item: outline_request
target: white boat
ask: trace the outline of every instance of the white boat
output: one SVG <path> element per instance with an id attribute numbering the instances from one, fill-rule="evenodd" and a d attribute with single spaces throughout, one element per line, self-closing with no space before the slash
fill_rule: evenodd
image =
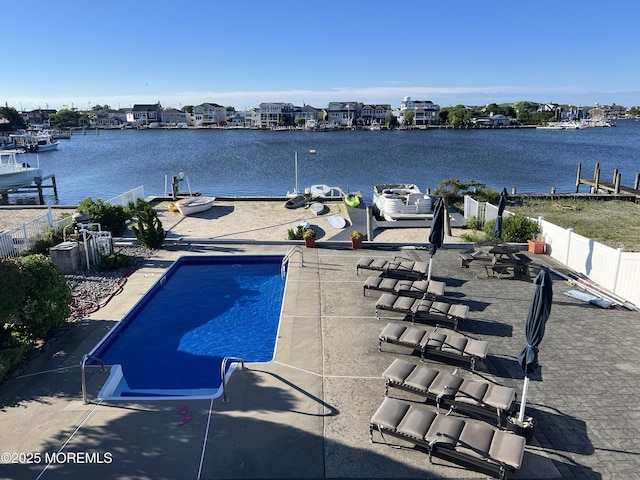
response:
<path id="1" fill-rule="evenodd" d="M 4 192 L 13 189 L 31 186 L 36 178 L 42 178 L 42 173 L 39 167 L 32 167 L 25 162 L 18 162 L 17 155 L 23 153 L 19 150 L 0 150 L 0 192 Z"/>
<path id="2" fill-rule="evenodd" d="M 37 152 L 43 152 L 55 150 L 57 149 L 60 142 L 57 140 L 52 140 L 52 137 L 48 135 L 44 136 L 36 136 L 35 139 L 36 141 L 35 148 Z"/>
<path id="3" fill-rule="evenodd" d="M 374 207 L 383 218 L 388 221 L 393 221 L 407 219 L 428 219 L 433 217 L 431 197 L 422 193 L 418 187 L 414 184 L 381 184 L 374 186 L 373 203 Z"/>
<path id="4" fill-rule="evenodd" d="M 575 121 L 562 121 L 558 122 L 549 122 L 545 125 L 541 125 L 536 127 L 536 129 L 545 130 L 573 130 L 582 129 L 583 127 L 581 124 Z"/>
<path id="5" fill-rule="evenodd" d="M 15 144 L 16 148 L 22 149 L 28 152 L 43 152 L 58 149 L 59 141 L 53 140 L 51 134 L 47 132 L 38 132 L 36 133 L 23 133 L 11 134 L 10 137 Z"/>
<path id="6" fill-rule="evenodd" d="M 176 201 L 174 204 L 181 214 L 185 216 L 192 215 L 198 213 L 203 212 L 211 208 L 216 197 L 202 196 L 192 196 Z"/>

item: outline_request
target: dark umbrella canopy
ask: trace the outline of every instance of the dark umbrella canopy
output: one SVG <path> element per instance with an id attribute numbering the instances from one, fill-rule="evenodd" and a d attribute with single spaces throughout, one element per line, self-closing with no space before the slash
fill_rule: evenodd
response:
<path id="1" fill-rule="evenodd" d="M 440 198 L 436 201 L 429 237 L 429 254 L 434 255 L 437 249 L 442 247 L 444 239 L 444 227 L 445 215 L 444 200 Z"/>
<path id="2" fill-rule="evenodd" d="M 550 314 L 553 294 L 551 277 L 548 269 L 543 267 L 540 272 L 535 278 L 536 289 L 527 317 L 525 324 L 525 330 L 527 345 L 522 351 L 518 357 L 518 361 L 526 375 L 534 372 L 538 366 L 538 346 L 542 341 L 545 331 L 546 322 Z"/>
<path id="3" fill-rule="evenodd" d="M 503 188 L 500 194 L 500 197 L 498 205 L 498 212 L 497 217 L 494 224 L 493 231 L 493 235 L 497 240 L 502 236 L 502 227 L 503 213 L 505 209 L 506 205 L 507 197 L 507 192 L 506 188 Z"/>

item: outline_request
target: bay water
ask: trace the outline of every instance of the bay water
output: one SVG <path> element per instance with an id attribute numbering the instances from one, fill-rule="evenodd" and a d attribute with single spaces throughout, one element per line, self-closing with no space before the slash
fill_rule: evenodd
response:
<path id="1" fill-rule="evenodd" d="M 373 185 L 384 183 L 416 183 L 423 191 L 436 188 L 441 181 L 451 178 L 479 181 L 498 191 L 504 187 L 522 193 L 549 193 L 553 187 L 559 193 L 574 193 L 578 163 L 583 165 L 582 177 L 592 177 L 596 161 L 601 165 L 602 180 L 612 181 L 615 168 L 621 172 L 623 185 L 632 186 L 636 175 L 640 170 L 640 121 L 622 119 L 615 127 L 559 131 L 524 128 L 452 130 L 334 131 L 325 132 L 193 129 L 102 130 L 98 132 L 74 132 L 70 140 L 61 140 L 59 150 L 22 156 L 32 165 L 38 160 L 44 175 L 55 174 L 58 193 L 57 201 L 51 189 L 45 189 L 45 203 L 73 206 L 86 197 L 105 200 L 142 185 L 146 196 L 164 195 L 170 191 L 171 176 L 184 172 L 185 180 L 180 183 L 180 191 L 191 191 L 214 196 L 284 196 L 296 188 L 295 157 L 297 152 L 298 190 L 318 184 L 340 187 L 345 191 L 360 191 L 370 203 Z M 29 197 L 12 195 L 9 203 L 29 203 Z M 581 186 L 581 192 L 587 192 L 589 187 Z"/>

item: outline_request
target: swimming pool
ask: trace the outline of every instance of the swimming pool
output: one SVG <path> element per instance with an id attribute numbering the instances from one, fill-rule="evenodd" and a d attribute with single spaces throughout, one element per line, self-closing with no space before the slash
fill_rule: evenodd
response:
<path id="1" fill-rule="evenodd" d="M 112 366 L 109 377 L 98 395 L 102 399 L 125 399 L 159 397 L 215 397 L 222 394 L 220 370 L 223 358 L 227 356 L 240 357 L 246 362 L 267 362 L 273 359 L 280 320 L 285 284 L 281 274 L 282 255 L 235 255 L 231 256 L 185 256 L 179 258 L 109 333 L 89 354 L 92 358 L 87 364 L 96 364 L 95 357 Z"/>

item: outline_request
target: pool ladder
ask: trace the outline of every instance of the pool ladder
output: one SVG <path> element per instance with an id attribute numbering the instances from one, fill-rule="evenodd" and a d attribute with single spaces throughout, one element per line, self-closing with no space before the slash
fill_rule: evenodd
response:
<path id="1" fill-rule="evenodd" d="M 86 377 L 85 371 L 86 367 L 86 362 L 90 359 L 100 363 L 101 372 L 105 372 L 106 368 L 105 362 L 101 359 L 88 354 L 85 354 L 82 359 L 81 366 L 81 384 L 82 392 L 83 404 L 87 404 L 88 402 L 87 398 Z"/>
<path id="2" fill-rule="evenodd" d="M 239 362 L 242 369 L 245 369 L 244 359 L 237 357 L 228 356 L 223 359 L 221 366 L 221 375 L 223 391 L 223 395 L 222 402 L 227 404 L 229 401 L 226 391 L 227 382 L 226 373 L 226 367 L 229 362 Z"/>
<path id="3" fill-rule="evenodd" d="M 296 245 L 291 248 L 285 255 L 282 261 L 281 268 L 281 275 L 283 279 L 285 277 L 286 267 L 292 257 L 295 253 L 299 253 L 301 258 L 301 263 L 304 268 L 303 251 L 301 247 Z"/>

